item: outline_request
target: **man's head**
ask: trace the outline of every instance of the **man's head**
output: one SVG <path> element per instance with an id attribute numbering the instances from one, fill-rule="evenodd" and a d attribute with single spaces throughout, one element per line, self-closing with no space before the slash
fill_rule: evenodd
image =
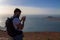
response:
<path id="1" fill-rule="evenodd" d="M 14 11 L 14 15 L 17 17 L 19 17 L 21 13 L 21 10 L 18 8 L 17 7 Z"/>

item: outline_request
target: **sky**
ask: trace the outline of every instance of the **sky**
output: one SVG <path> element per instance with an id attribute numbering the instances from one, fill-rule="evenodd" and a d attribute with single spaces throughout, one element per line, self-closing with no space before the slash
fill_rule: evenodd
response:
<path id="1" fill-rule="evenodd" d="M 37 14 L 35 15 L 43 14 L 47 15 L 45 14 L 59 14 L 60 16 L 60 0 L 0 0 L 0 15 L 3 14 L 12 14 L 15 8 L 20 8 L 22 12 L 22 14 L 29 14 L 30 16 L 30 14 L 34 15 Z"/>

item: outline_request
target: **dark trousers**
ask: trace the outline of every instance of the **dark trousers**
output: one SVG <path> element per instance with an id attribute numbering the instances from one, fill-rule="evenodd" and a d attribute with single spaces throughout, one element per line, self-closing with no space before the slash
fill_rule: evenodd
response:
<path id="1" fill-rule="evenodd" d="M 23 40 L 23 34 L 19 34 L 21 35 L 17 35 L 13 37 L 13 40 Z"/>

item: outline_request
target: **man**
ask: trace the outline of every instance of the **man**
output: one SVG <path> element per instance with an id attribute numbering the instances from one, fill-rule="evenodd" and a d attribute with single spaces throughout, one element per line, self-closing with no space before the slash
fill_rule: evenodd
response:
<path id="1" fill-rule="evenodd" d="M 13 19 L 13 24 L 15 28 L 16 29 L 20 31 L 22 31 L 24 27 L 25 17 L 24 15 L 20 21 L 19 17 L 21 14 L 21 10 L 17 8 L 16 8 L 14 12 L 14 16 L 12 17 L 17 17 Z M 23 36 L 23 33 L 22 35 L 18 35 L 13 38 L 16 40 L 22 40 Z"/>
<path id="2" fill-rule="evenodd" d="M 6 24 L 8 35 L 10 35 L 13 39 L 14 40 L 23 40 L 23 32 L 22 31 L 24 27 L 24 24 L 26 16 L 23 16 L 21 19 L 21 21 L 19 18 L 21 14 L 21 10 L 17 8 L 14 10 L 14 14 L 12 18 L 11 17 L 12 21 L 10 19 L 8 18 L 9 19 L 8 22 L 6 22 Z M 9 21 L 10 20 L 10 23 Z"/>

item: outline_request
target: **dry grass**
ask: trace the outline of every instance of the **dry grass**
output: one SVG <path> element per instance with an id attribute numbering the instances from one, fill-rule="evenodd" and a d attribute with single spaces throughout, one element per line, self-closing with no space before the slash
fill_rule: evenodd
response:
<path id="1" fill-rule="evenodd" d="M 27 40 L 60 40 L 60 32 L 24 32 L 24 38 L 22 39 Z M 6 40 L 11 39 L 7 34 L 6 32 L 2 31 L 0 31 L 0 40 Z"/>

